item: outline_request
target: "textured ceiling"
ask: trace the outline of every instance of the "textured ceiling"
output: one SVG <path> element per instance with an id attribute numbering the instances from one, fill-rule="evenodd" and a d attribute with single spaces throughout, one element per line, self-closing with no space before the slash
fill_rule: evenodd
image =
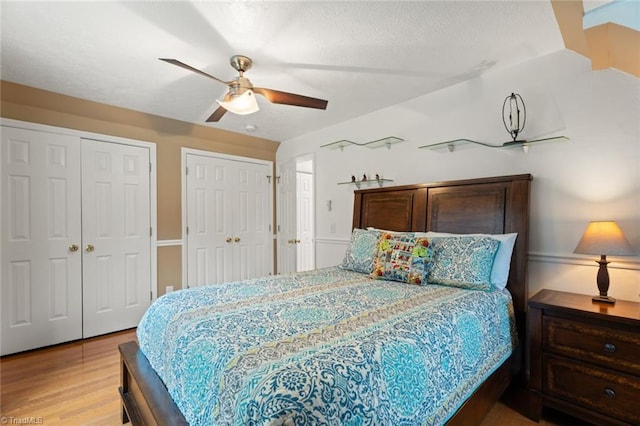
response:
<path id="1" fill-rule="evenodd" d="M 205 125 L 243 133 L 247 124 L 257 125 L 256 136 L 281 141 L 435 91 L 471 78 L 564 48 L 549 1 L 386 1 L 364 2 L 321 1 L 107 2 L 1 2 L 1 79 L 81 98 L 199 124 L 211 114 L 226 91 L 225 85 L 156 59 L 173 57 L 226 81 L 237 76 L 229 64 L 231 54 L 245 54 L 254 60 L 253 68 L 245 74 L 255 85 L 329 100 L 327 111 L 272 104 L 258 95 L 261 111 L 245 117 L 227 113 L 220 122 Z"/>

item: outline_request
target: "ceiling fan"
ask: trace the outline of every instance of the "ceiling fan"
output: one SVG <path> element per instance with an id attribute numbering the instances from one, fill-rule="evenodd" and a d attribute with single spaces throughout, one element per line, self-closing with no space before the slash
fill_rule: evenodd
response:
<path id="1" fill-rule="evenodd" d="M 518 139 L 518 135 L 522 132 L 526 123 L 526 110 L 524 102 L 522 98 L 519 94 L 512 93 L 505 98 L 503 105 L 503 123 L 505 128 L 512 138 L 512 140 L 504 142 L 498 145 L 462 138 L 418 147 L 434 150 L 440 149 L 445 147 L 452 153 L 457 145 L 469 143 L 480 145 L 491 148 L 509 148 L 520 147 L 527 153 L 529 145 L 533 143 L 554 141 L 555 140 L 568 140 L 567 136 L 558 136 L 529 140 Z"/>
<path id="2" fill-rule="evenodd" d="M 228 110 L 237 114 L 248 114 L 256 112 L 259 108 L 255 99 L 254 93 L 262 95 L 271 103 L 282 104 L 325 110 L 329 101 L 266 88 L 254 87 L 248 78 L 244 77 L 244 73 L 252 67 L 252 59 L 242 55 L 235 55 L 230 58 L 230 65 L 240 74 L 231 81 L 225 81 L 188 65 L 176 59 L 158 58 L 163 61 L 183 68 L 227 85 L 229 89 L 222 101 L 216 100 L 220 105 L 205 122 L 218 122 Z"/>

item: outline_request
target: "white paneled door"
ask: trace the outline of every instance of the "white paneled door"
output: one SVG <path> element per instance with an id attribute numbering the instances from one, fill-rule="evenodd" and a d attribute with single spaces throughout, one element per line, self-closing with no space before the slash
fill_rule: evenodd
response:
<path id="1" fill-rule="evenodd" d="M 76 339 L 82 338 L 81 223 L 80 201 L 81 193 L 80 138 L 6 127 L 2 127 L 1 176 L 2 223 L 1 308 L 2 355 Z"/>
<path id="2" fill-rule="evenodd" d="M 297 206 L 296 219 L 297 236 L 296 243 L 296 254 L 297 272 L 315 269 L 314 231 L 314 227 L 313 178 L 313 173 L 297 172 L 297 179 L 296 202 Z"/>
<path id="3" fill-rule="evenodd" d="M 296 159 L 293 159 L 278 165 L 277 198 L 277 213 L 278 217 L 277 232 L 278 264 L 278 273 L 281 274 L 296 272 L 297 268 L 297 247 L 296 243 L 297 239 L 297 207 L 296 192 L 297 182 Z"/>
<path id="4" fill-rule="evenodd" d="M 267 164 L 241 161 L 204 154 L 187 153 L 185 157 L 186 167 L 186 254 L 187 286 L 191 287 L 259 277 L 268 275 L 271 271 L 272 256 L 270 187 L 268 177 L 270 168 Z"/>
<path id="5" fill-rule="evenodd" d="M 148 148 L 91 140 L 82 140 L 82 212 L 83 244 L 82 248 L 83 262 L 83 337 L 89 337 L 136 326 L 149 305 L 151 300 L 150 253 L 151 236 L 150 215 L 150 153 Z"/>

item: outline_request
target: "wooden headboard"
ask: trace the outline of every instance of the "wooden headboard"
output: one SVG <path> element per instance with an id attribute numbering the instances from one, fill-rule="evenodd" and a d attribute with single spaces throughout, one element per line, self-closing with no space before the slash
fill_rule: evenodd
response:
<path id="1" fill-rule="evenodd" d="M 517 232 L 518 235 L 512 257 L 509 278 L 507 286 L 513 297 L 519 334 L 524 342 L 525 318 L 528 294 L 527 279 L 527 264 L 529 233 L 529 201 L 531 174 L 518 175 L 400 186 L 355 190 L 353 228 L 375 227 L 381 229 L 401 231 L 432 231 L 458 233 L 480 233 L 497 234 Z"/>

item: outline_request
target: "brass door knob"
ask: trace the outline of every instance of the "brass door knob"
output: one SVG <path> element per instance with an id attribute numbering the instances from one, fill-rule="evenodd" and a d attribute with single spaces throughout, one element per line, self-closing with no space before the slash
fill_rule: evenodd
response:
<path id="1" fill-rule="evenodd" d="M 232 242 L 232 238 L 231 237 L 227 237 L 226 240 L 227 244 L 228 243 Z"/>
<path id="2" fill-rule="evenodd" d="M 86 251 L 89 252 L 93 252 L 95 248 L 93 245 L 89 244 L 86 247 Z"/>
<path id="3" fill-rule="evenodd" d="M 69 251 L 72 252 L 77 252 L 79 248 L 79 246 L 75 244 L 73 244 L 69 246 Z"/>
<path id="4" fill-rule="evenodd" d="M 235 237 L 234 241 L 237 243 L 238 242 L 240 242 L 240 237 Z"/>

